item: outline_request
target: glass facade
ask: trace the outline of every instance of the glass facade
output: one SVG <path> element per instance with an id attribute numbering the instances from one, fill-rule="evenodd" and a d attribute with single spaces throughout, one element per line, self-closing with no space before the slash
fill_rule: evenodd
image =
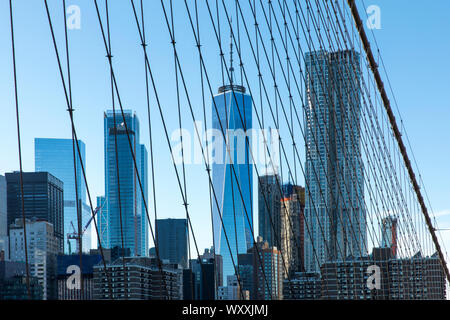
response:
<path id="1" fill-rule="evenodd" d="M 5 173 L 7 184 L 7 206 L 8 234 L 10 231 L 10 227 L 17 219 L 22 220 L 24 216 L 28 219 L 35 219 L 47 221 L 52 224 L 55 238 L 57 239 L 58 253 L 64 252 L 64 229 L 63 182 L 47 172 L 23 172 L 24 214 L 22 214 L 22 195 L 20 181 L 20 172 Z"/>
<path id="2" fill-rule="evenodd" d="M 35 138 L 35 172 L 49 172 L 64 183 L 64 231 L 65 253 L 75 252 L 76 245 L 76 240 L 67 240 L 67 233 L 78 233 L 78 223 L 76 203 L 76 196 L 75 179 L 73 147 L 72 139 Z M 76 162 L 76 179 L 77 183 L 79 207 L 82 213 L 81 229 L 83 229 L 91 216 L 91 212 L 89 207 L 86 203 L 86 187 L 81 166 L 81 160 L 86 170 L 85 145 L 81 140 L 78 140 L 81 156 L 80 158 L 75 148 Z M 83 235 L 82 245 L 83 251 L 88 252 L 91 247 L 91 239 L 90 228 Z"/>
<path id="3" fill-rule="evenodd" d="M 170 263 L 179 264 L 184 268 L 188 268 L 188 225 L 186 219 L 158 219 L 156 225 L 156 235 L 160 259 L 168 259 Z"/>
<path id="4" fill-rule="evenodd" d="M 105 184 L 105 192 L 107 216 L 107 238 L 105 242 L 109 248 L 122 247 L 122 240 L 120 214 L 122 217 L 122 223 L 124 247 L 130 249 L 132 256 L 148 256 L 148 222 L 138 178 L 138 174 L 142 183 L 143 193 L 147 202 L 147 149 L 140 144 L 139 127 L 139 121 L 136 115 L 130 110 L 124 110 L 125 119 L 120 111 L 116 111 L 115 117 L 116 123 L 114 123 L 114 113 L 109 110 L 104 115 Z M 131 150 L 125 125 L 126 120 L 132 148 Z M 139 172 L 136 172 L 133 159 L 134 152 L 137 166 Z M 117 160 L 115 145 L 117 138 Z M 119 187 L 118 180 L 120 184 L 120 200 L 119 197 Z M 116 162 L 118 165 L 118 178 Z"/>
<path id="5" fill-rule="evenodd" d="M 356 257 L 366 254 L 366 218 L 364 202 L 363 169 L 360 146 L 360 119 L 361 113 L 360 90 L 360 57 L 357 52 L 349 50 L 329 53 L 325 51 L 310 52 L 305 57 L 306 83 L 305 87 L 306 107 L 305 121 L 306 135 L 306 194 L 305 221 L 311 229 L 311 236 L 305 236 L 305 271 L 318 272 L 321 264 L 328 260 L 341 260 L 350 255 Z"/>
<path id="6" fill-rule="evenodd" d="M 213 184 L 217 201 L 212 193 L 213 220 L 215 251 L 223 257 L 223 283 L 226 283 L 227 276 L 235 275 L 234 262 L 237 267 L 237 254 L 246 253 L 248 249 L 252 247 L 253 213 L 252 173 L 253 167 L 249 159 L 250 155 L 248 147 L 251 143 L 251 137 L 248 137 L 250 144 L 245 143 L 243 121 L 247 130 L 252 129 L 252 100 L 243 87 L 232 85 L 221 87 L 214 99 L 212 110 L 212 127 L 221 133 L 215 136 L 213 143 L 212 158 Z M 223 140 L 222 129 L 227 133 L 227 142 Z M 230 164 L 234 163 L 235 175 Z M 223 227 L 221 221 L 220 214 L 223 220 Z M 228 152 L 226 146 L 230 147 Z"/>

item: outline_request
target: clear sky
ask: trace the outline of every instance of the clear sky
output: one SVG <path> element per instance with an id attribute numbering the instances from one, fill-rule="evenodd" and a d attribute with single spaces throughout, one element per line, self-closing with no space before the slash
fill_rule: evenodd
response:
<path id="1" fill-rule="evenodd" d="M 448 123 L 450 119 L 450 81 L 448 77 L 450 69 L 450 42 L 447 37 L 450 26 L 450 2 L 446 0 L 421 1 L 401 0 L 365 0 L 366 5 L 378 5 L 381 9 L 381 29 L 374 31 L 393 86 L 396 98 L 435 213 L 442 228 L 450 227 L 450 156 Z M 58 71 L 43 1 L 14 1 L 22 143 L 24 171 L 34 171 L 34 137 L 71 138 L 70 124 Z M 67 0 L 67 5 L 77 4 L 81 9 L 81 30 L 69 30 L 75 119 L 78 135 L 86 144 L 88 182 L 93 197 L 104 194 L 103 129 L 103 112 L 111 106 L 108 67 L 93 0 Z M 114 60 L 120 93 L 125 109 L 134 109 L 141 121 L 141 138 L 149 150 L 147 109 L 145 100 L 144 63 L 137 30 L 129 1 L 111 1 L 112 41 Z M 170 40 L 159 1 L 144 1 L 146 5 L 147 33 L 149 44 L 149 53 L 170 134 L 178 125 L 176 93 L 174 89 L 174 67 Z M 13 89 L 8 1 L 0 1 L 0 105 L 2 123 L 0 130 L 0 174 L 18 169 L 18 162 Z M 157 204 L 158 217 L 184 217 L 185 213 L 172 166 L 155 101 L 152 94 L 152 119 L 154 134 Z M 200 251 L 212 245 L 207 178 L 203 166 L 191 165 L 187 171 L 189 207 Z M 182 2 L 175 1 L 176 36 L 184 71 L 188 76 L 189 91 L 199 93 L 199 66 L 194 41 Z M 221 84 L 220 67 L 216 41 L 210 27 L 209 17 L 203 7 L 201 14 L 202 43 L 213 91 Z M 63 19 L 60 1 L 50 0 L 49 4 L 53 15 L 58 43 L 63 54 Z M 184 95 L 182 100 L 184 128 L 193 128 Z M 201 119 L 201 96 L 197 93 L 193 100 L 196 116 Z M 211 100 L 208 92 L 206 96 L 207 118 L 211 117 Z M 450 232 L 444 232 L 446 247 L 450 249 Z"/>

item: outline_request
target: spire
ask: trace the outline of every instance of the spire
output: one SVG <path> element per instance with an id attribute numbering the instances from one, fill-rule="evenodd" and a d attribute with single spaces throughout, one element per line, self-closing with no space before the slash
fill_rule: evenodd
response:
<path id="1" fill-rule="evenodd" d="M 232 29 L 230 26 L 230 69 L 229 67 L 230 75 L 230 85 L 233 85 L 233 75 L 234 71 L 233 62 L 233 38 Z M 230 20 L 230 24 L 232 25 L 232 17 Z"/>

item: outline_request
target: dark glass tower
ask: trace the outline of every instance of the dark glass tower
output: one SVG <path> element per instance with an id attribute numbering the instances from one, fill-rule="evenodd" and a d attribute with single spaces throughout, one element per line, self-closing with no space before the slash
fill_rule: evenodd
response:
<path id="1" fill-rule="evenodd" d="M 24 205 L 24 214 L 27 219 L 37 218 L 53 224 L 54 235 L 58 243 L 58 252 L 64 252 L 64 213 L 63 190 L 63 182 L 47 172 L 23 172 L 23 179 Z M 11 225 L 17 219 L 22 219 L 22 196 L 20 182 L 20 172 L 14 172 L 12 173 L 6 173 L 7 189 L 7 221 L 8 233 Z"/>
<path id="2" fill-rule="evenodd" d="M 184 268 L 188 268 L 188 225 L 186 219 L 158 219 L 156 223 L 156 235 L 160 259 L 168 259 L 170 263 L 179 264 Z"/>

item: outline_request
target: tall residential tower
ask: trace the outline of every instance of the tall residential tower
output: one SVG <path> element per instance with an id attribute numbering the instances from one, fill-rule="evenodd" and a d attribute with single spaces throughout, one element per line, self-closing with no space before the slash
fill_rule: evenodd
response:
<path id="1" fill-rule="evenodd" d="M 305 236 L 305 266 L 307 271 L 318 272 L 321 264 L 328 260 L 341 260 L 349 256 L 357 257 L 366 254 L 366 217 L 364 206 L 363 169 L 360 142 L 360 119 L 361 115 L 360 88 L 360 55 L 352 50 L 334 52 L 319 51 L 308 53 L 305 58 L 306 82 L 305 86 L 306 106 L 305 118 L 306 138 L 306 193 L 305 222 L 309 227 L 311 236 Z"/>

